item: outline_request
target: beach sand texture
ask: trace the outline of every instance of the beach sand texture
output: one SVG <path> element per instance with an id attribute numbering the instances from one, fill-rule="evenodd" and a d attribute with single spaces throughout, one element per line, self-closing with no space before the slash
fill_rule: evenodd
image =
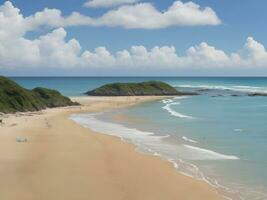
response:
<path id="1" fill-rule="evenodd" d="M 163 97 L 81 97 L 73 99 L 83 104 L 83 106 L 64 108 L 49 109 L 42 112 L 2 116 L 3 122 L 0 126 L 0 200 L 7 200 L 179 200 L 218 200 L 223 198 L 218 196 L 215 189 L 205 183 L 180 174 L 176 171 L 172 164 L 157 157 L 144 155 L 135 151 L 135 146 L 123 142 L 118 138 L 97 133 L 81 126 L 69 119 L 70 114 L 85 112 L 100 112 L 141 102 L 155 100 Z"/>

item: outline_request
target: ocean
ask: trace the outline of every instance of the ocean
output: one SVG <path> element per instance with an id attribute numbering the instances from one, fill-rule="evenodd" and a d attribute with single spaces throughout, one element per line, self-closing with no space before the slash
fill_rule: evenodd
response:
<path id="1" fill-rule="evenodd" d="M 191 77 L 77 77 L 44 77 L 40 78 L 26 77 L 13 77 L 12 79 L 29 89 L 39 86 L 57 89 L 65 95 L 70 96 L 81 96 L 87 91 L 106 83 L 117 82 L 138 82 L 148 80 L 159 80 L 167 82 L 180 91 L 194 91 L 200 94 L 196 96 L 169 98 L 163 100 L 146 103 L 105 113 L 84 114 L 74 115 L 71 118 L 82 125 L 87 126 L 96 131 L 106 134 L 118 136 L 125 141 L 135 144 L 140 152 L 159 156 L 173 163 L 180 173 L 205 181 L 217 188 L 218 192 L 229 199 L 262 200 L 267 200 L 267 135 L 267 97 L 261 96 L 247 96 L 255 92 L 267 94 L 267 78 L 257 78 Z"/>

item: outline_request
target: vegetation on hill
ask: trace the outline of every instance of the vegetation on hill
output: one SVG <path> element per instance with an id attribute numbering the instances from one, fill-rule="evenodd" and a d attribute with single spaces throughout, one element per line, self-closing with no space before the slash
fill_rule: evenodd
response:
<path id="1" fill-rule="evenodd" d="M 183 95 L 196 95 L 196 93 L 185 93 L 179 92 L 173 87 L 166 83 L 159 81 L 146 81 L 148 82 L 134 83 L 117 83 L 107 84 L 95 89 L 91 91 L 86 92 L 87 95 L 96 96 L 151 96 L 162 96 Z"/>
<path id="2" fill-rule="evenodd" d="M 47 108 L 58 107 L 65 106 L 78 105 L 77 103 L 73 102 L 67 97 L 63 96 L 57 91 L 44 88 L 37 88 L 30 90 L 23 88 L 13 81 L 5 77 L 0 76 L 0 112 L 7 113 L 21 112 L 32 111 L 36 111 Z"/>

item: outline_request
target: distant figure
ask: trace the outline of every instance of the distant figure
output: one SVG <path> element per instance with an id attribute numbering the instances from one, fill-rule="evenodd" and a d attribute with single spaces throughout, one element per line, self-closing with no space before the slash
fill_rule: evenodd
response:
<path id="1" fill-rule="evenodd" d="M 3 124 L 3 120 L 1 118 L 0 120 L 0 124 Z"/>

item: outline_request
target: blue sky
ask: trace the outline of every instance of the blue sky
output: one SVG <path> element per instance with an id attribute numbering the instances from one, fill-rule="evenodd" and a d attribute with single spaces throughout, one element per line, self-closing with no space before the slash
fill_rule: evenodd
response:
<path id="1" fill-rule="evenodd" d="M 200 5 L 202 11 L 206 7 L 210 7 L 220 21 L 220 23 L 214 24 L 210 23 L 203 25 L 204 24 L 189 25 L 180 25 L 173 21 L 171 25 L 165 26 L 158 28 L 132 28 L 120 26 L 99 25 L 95 26 L 89 25 L 69 25 L 63 26 L 66 36 L 63 40 L 67 43 L 73 38 L 78 42 L 81 47 L 80 52 L 76 56 L 81 56 L 84 51 L 88 50 L 93 53 L 95 48 L 104 47 L 114 57 L 118 51 L 126 50 L 131 53 L 132 46 L 141 46 L 146 48 L 148 52 L 155 47 L 174 47 L 177 55 L 181 57 L 191 57 L 181 61 L 174 61 L 173 64 L 167 63 L 169 72 L 186 75 L 221 75 L 226 73 L 228 75 L 248 75 L 252 72 L 256 75 L 267 75 L 267 52 L 260 47 L 267 46 L 267 28 L 266 24 L 267 14 L 267 0 L 261 0 L 193 0 L 194 4 Z M 77 75 L 85 73 L 98 75 L 107 73 L 107 75 L 111 73 L 115 75 L 119 72 L 123 71 L 124 76 L 130 73 L 137 75 L 142 67 L 142 74 L 148 75 L 152 68 L 152 64 L 159 62 L 160 66 L 154 68 L 152 75 L 162 74 L 162 71 L 165 71 L 164 62 L 159 61 L 149 60 L 144 66 L 136 61 L 131 61 L 130 65 L 137 65 L 127 70 L 127 62 L 123 64 L 114 61 L 114 64 L 119 66 L 105 66 L 105 64 L 96 62 L 81 66 L 79 64 L 64 68 L 51 64 L 36 62 L 30 64 L 28 60 L 16 62 L 17 56 L 4 57 L 0 55 L 0 72 L 10 75 L 25 74 L 34 74 L 38 75 L 38 71 L 50 75 L 54 72 L 58 75 L 62 73 L 65 75 L 71 74 L 75 71 Z M 13 8 L 19 8 L 23 17 L 31 16 L 45 8 L 56 9 L 62 11 L 62 17 L 67 17 L 73 12 L 77 12 L 82 15 L 97 18 L 102 16 L 106 13 L 124 6 L 134 7 L 138 4 L 147 3 L 154 7 L 159 12 L 164 12 L 176 1 L 168 0 L 157 0 L 139 1 L 133 4 L 121 5 L 113 7 L 103 8 L 99 7 L 95 8 L 83 6 L 86 0 L 62 0 L 58 1 L 46 0 L 12 0 Z M 19 36 L 27 40 L 32 41 L 61 27 L 60 25 L 42 24 L 38 28 L 24 31 L 26 32 Z M 198 59 L 203 57 L 203 49 L 207 49 L 205 45 L 201 46 L 202 42 L 226 54 L 227 58 L 221 58 L 220 52 L 212 52 L 212 58 L 205 54 L 203 58 L 208 60 L 200 64 L 202 66 L 197 66 Z M 197 55 L 187 56 L 187 50 L 191 47 L 195 47 Z M 240 61 L 230 58 L 232 53 L 237 53 L 240 57 Z M 4 5 L 5 1 L 1 1 L 0 5 Z M 182 3 L 186 4 L 188 1 L 183 0 Z M 259 59 L 256 54 L 262 54 Z M 247 40 L 250 36 L 254 40 Z M 248 44 L 248 49 L 243 49 Z M 254 45 L 258 46 L 255 51 Z M 31 67 L 24 67 L 29 64 Z M 154 59 L 152 55 L 150 59 Z M 9 64 L 13 62 L 17 64 Z"/>
<path id="2" fill-rule="evenodd" d="M 204 41 L 208 42 L 227 51 L 233 51 L 238 50 L 248 36 L 252 36 L 256 38 L 264 44 L 267 44 L 267 28 L 266 24 L 267 14 L 267 1 L 265 0 L 210 0 L 193 0 L 201 6 L 209 6 L 214 9 L 223 22 L 223 25 L 212 27 L 178 27 L 155 30 L 129 30 L 121 28 L 109 28 L 73 27 L 67 29 L 70 38 L 73 37 L 77 38 L 85 48 L 94 48 L 101 45 L 107 46 L 111 49 L 118 50 L 122 48 L 126 48 L 135 44 L 141 44 L 150 47 L 157 45 L 174 45 L 183 52 L 190 46 Z M 13 0 L 14 4 L 15 5 L 20 8 L 25 15 L 29 15 L 41 10 L 46 7 L 51 8 L 58 8 L 66 15 L 70 14 L 71 12 L 76 11 L 93 16 L 99 16 L 108 9 L 89 9 L 82 6 L 85 1 L 83 0 L 62 0 L 58 1 L 48 0 L 31 0 L 17 1 Z M 164 10 L 172 4 L 173 0 L 152 0 L 144 2 L 151 2 L 159 9 Z M 124 40 L 120 41 L 123 36 Z M 89 38 L 94 38 L 93 40 Z"/>

